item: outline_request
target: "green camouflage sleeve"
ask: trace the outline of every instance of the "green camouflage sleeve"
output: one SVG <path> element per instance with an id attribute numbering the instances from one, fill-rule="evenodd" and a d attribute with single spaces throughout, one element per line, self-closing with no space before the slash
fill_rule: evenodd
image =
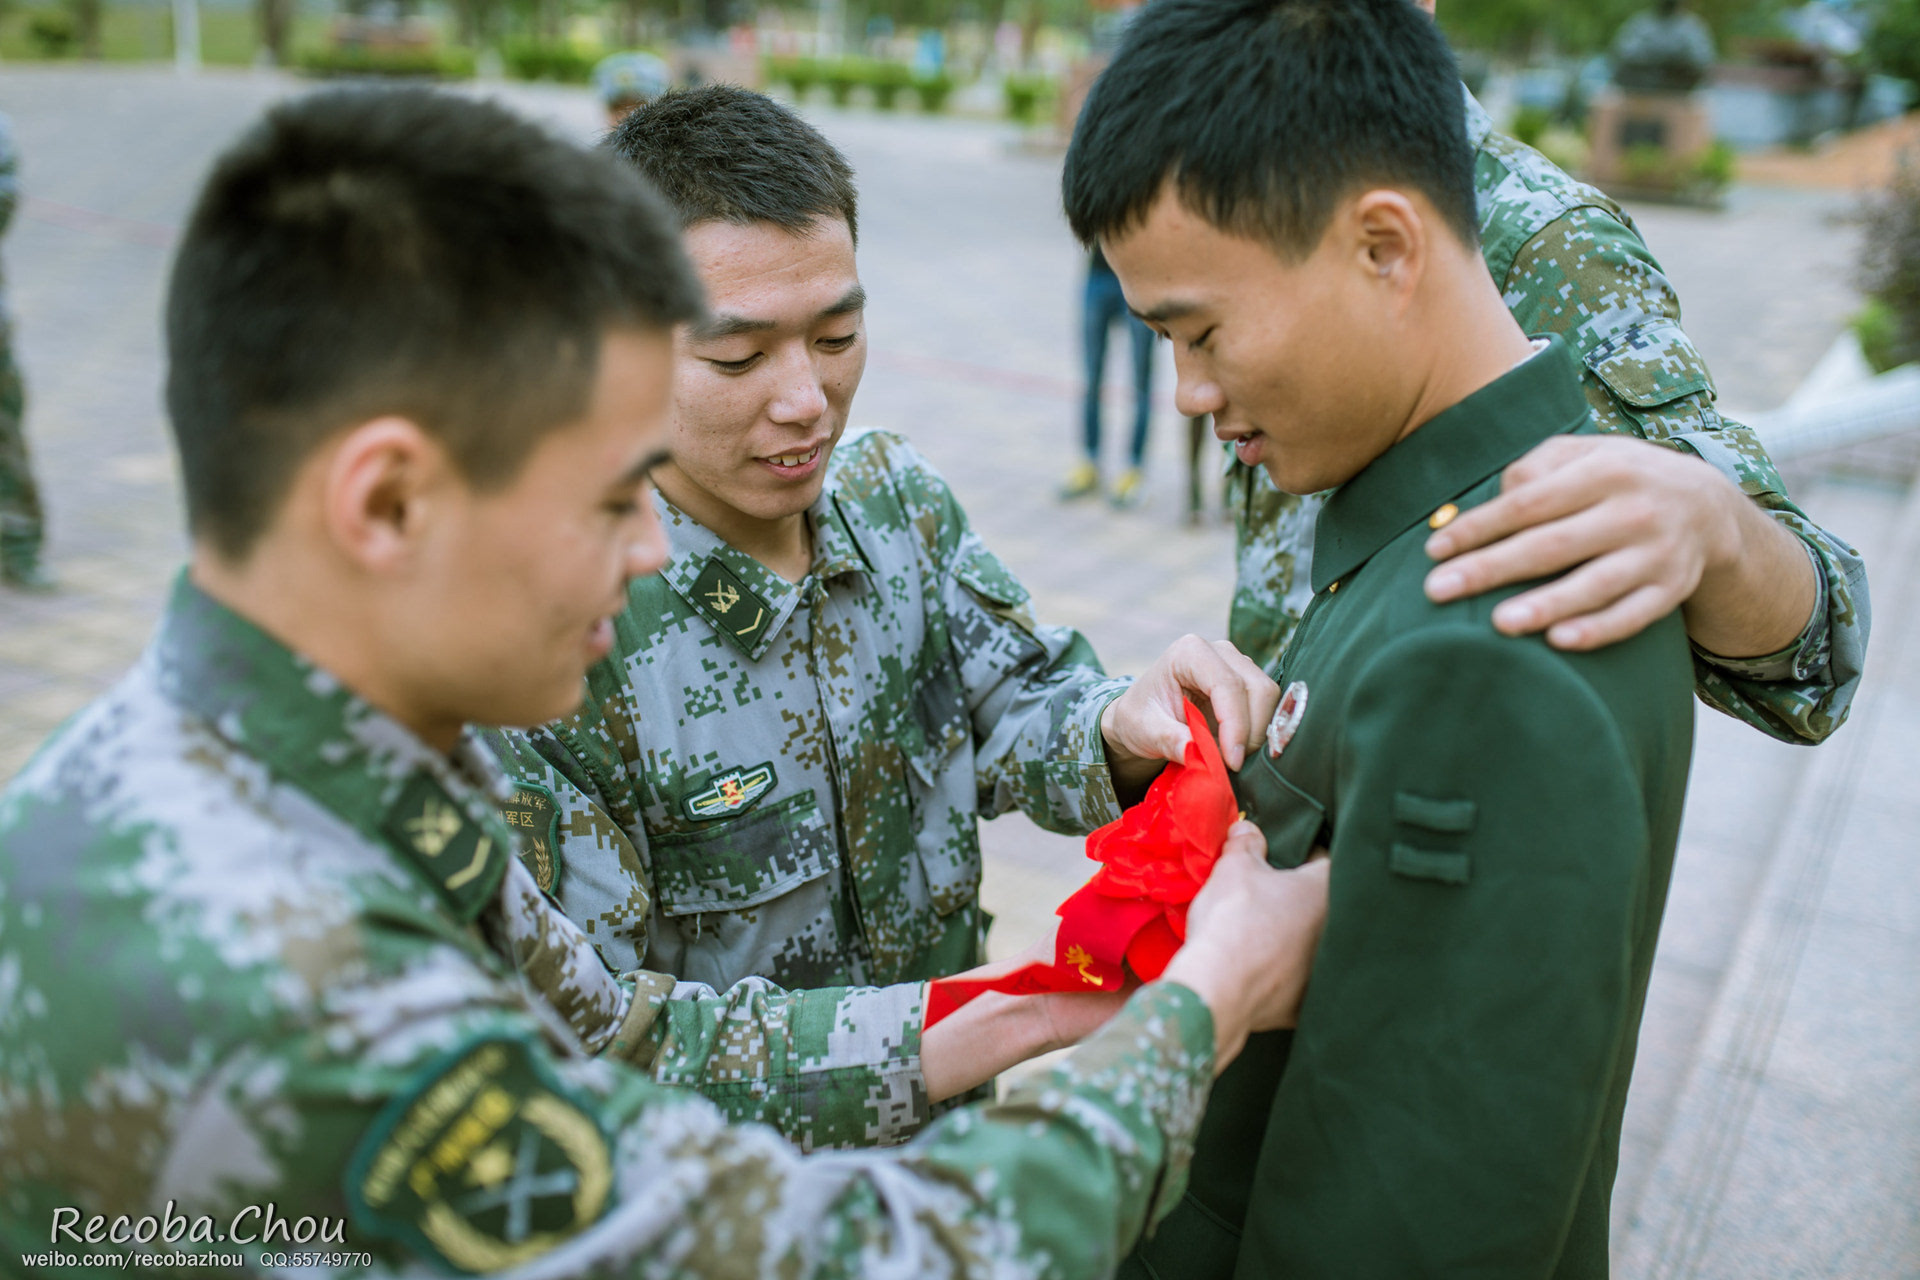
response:
<path id="1" fill-rule="evenodd" d="M 508 882 L 496 927 L 525 977 L 568 1021 L 586 1049 L 636 1066 L 660 1082 L 697 1091 L 712 1100 L 730 1120 L 770 1124 L 803 1149 L 896 1144 L 923 1127 L 931 1115 L 920 1064 L 920 1033 L 924 1018 L 924 986 L 910 983 L 878 988 L 837 987 L 788 992 L 752 978 L 723 991 L 640 969 L 615 978 L 601 967 L 587 935 L 541 892 L 536 860 L 525 858 Z M 567 748 L 566 741 L 589 745 L 598 738 L 544 731 L 490 733 L 488 742 L 512 776 L 544 785 L 553 798 L 562 830 L 593 832 L 631 848 L 625 834 L 603 809 L 589 779 L 597 770 Z M 647 882 L 642 862 L 628 858 L 632 893 L 645 898 Z M 643 921 L 650 903 L 632 903 Z"/>
<path id="2" fill-rule="evenodd" d="M 965 512 L 941 476 L 913 447 L 896 438 L 884 453 L 887 469 L 938 574 L 939 601 L 929 602 L 929 614 L 940 616 L 973 728 L 979 813 L 991 817 L 1017 807 L 1045 829 L 1080 835 L 1117 819 L 1120 815 L 1098 722 L 1106 706 L 1129 686 L 1131 680 L 1109 678 L 1087 639 L 1074 628 L 1036 624 L 1028 591 L 971 528 Z"/>
<path id="3" fill-rule="evenodd" d="M 1179 1200 L 1211 1073 L 1213 1024 L 1203 1004 L 1187 989 L 1162 983 L 1143 988 L 1114 1021 L 1049 1072 L 1015 1088 L 1003 1103 L 953 1111 L 904 1148 L 885 1153 L 842 1153 L 802 1159 L 764 1130 L 724 1128 L 709 1109 L 663 1096 L 645 1084 L 610 1091 L 608 1125 L 642 1194 L 612 1207 L 599 1222 L 516 1274 L 519 1280 L 707 1275 L 848 1278 L 882 1275 L 970 1277 L 1097 1277 L 1111 1275 L 1133 1244 Z"/>
<path id="4" fill-rule="evenodd" d="M 1584 205 L 1551 222 L 1521 249 L 1502 288 L 1511 312 L 1529 334 L 1558 333 L 1583 357 L 1583 386 L 1600 427 L 1694 453 L 1719 470 L 1806 547 L 1819 579 L 1819 599 L 1803 633 L 1780 653 L 1732 660 L 1695 649 L 1696 692 L 1708 704 L 1786 742 L 1819 743 L 1844 723 L 1861 675 L 1871 622 L 1864 563 L 1855 549 L 1811 519 L 1787 497 L 1784 483 L 1752 429 L 1720 417 L 1706 364 L 1680 327 L 1680 306 L 1673 288 L 1624 214 Z"/>

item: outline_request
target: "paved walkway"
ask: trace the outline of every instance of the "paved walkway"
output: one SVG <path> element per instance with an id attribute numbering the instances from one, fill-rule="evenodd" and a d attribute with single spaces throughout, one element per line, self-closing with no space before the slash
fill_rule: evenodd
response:
<path id="1" fill-rule="evenodd" d="M 1787 748 L 1704 712 L 1683 845 L 1636 1077 L 1618 1195 L 1623 1276 L 1917 1276 L 1915 1104 L 1916 883 L 1911 855 L 1920 648 L 1894 660 L 1883 615 L 1861 723 L 1819 753 Z M 1146 505 L 1122 515 L 1095 503 L 1062 508 L 1050 495 L 1071 456 L 1078 409 L 1077 301 L 1082 263 L 1058 212 L 1058 159 L 1026 153 L 1003 125 L 814 111 L 855 163 L 864 189 L 861 251 L 874 351 L 855 421 L 903 428 L 945 470 L 985 536 L 1034 590 L 1042 616 L 1085 628 L 1113 670 L 1137 670 L 1182 632 L 1222 635 L 1230 586 L 1229 535 L 1219 522 L 1184 525 L 1183 425 L 1166 403 L 1158 414 Z M 21 132 L 29 200 L 4 248 L 30 394 L 29 430 L 53 516 L 51 556 L 68 589 L 47 600 L 0 592 L 0 780 L 63 718 L 115 677 L 144 643 L 182 553 L 177 486 L 159 408 L 158 310 L 170 243 L 209 157 L 266 103 L 304 86 L 275 74 L 211 73 L 187 82 L 161 71 L 25 70 L 0 68 L 0 102 Z M 1780 402 L 1814 364 L 1851 310 L 1849 199 L 1815 192 L 1741 189 L 1725 214 L 1649 208 L 1635 214 L 1687 300 L 1687 321 L 1730 403 L 1758 411 Z M 1076 842 L 1044 834 L 1016 815 L 988 825 L 987 904 L 1001 916 L 996 949 L 1022 946 L 1089 869 Z M 1795 485 L 1817 513 L 1868 549 L 1879 594 L 1920 550 L 1895 532 L 1904 490 L 1883 469 L 1806 466 Z M 583 138 L 596 129 L 595 106 L 578 91 L 519 87 L 501 93 Z M 1748 1082 L 1741 1098 L 1715 1103 L 1714 1073 Z M 1714 1107 L 1709 1141 L 1679 1142 Z M 1759 1042 L 1746 1032 L 1752 1006 L 1772 1030 Z M 1171 393 L 1170 358 L 1161 351 L 1161 400 Z M 1124 405 L 1115 368 L 1113 448 Z"/>

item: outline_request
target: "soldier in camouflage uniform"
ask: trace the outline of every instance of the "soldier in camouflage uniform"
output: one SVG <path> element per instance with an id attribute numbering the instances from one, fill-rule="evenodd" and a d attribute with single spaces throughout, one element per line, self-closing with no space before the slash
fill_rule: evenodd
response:
<path id="1" fill-rule="evenodd" d="M 786 108 L 748 90 L 717 86 L 667 95 L 632 114 L 611 142 L 677 205 L 716 316 L 678 339 L 674 461 L 658 482 L 672 558 L 662 575 L 635 583 L 581 713 L 509 745 L 525 783 L 512 818 L 543 837 L 535 869 L 616 971 L 645 966 L 721 987 L 757 973 L 785 985 L 908 981 L 976 964 L 983 932 L 977 819 L 1019 808 L 1049 830 L 1083 834 L 1119 816 L 1117 788 L 1140 787 L 1185 742 L 1168 711 L 1156 713 L 1179 736 L 1141 747 L 1138 708 L 1158 709 L 1172 674 L 1208 694 L 1225 742 L 1266 721 L 1278 691 L 1240 655 L 1191 642 L 1136 685 L 1108 678 L 1078 632 L 1035 624 L 1026 590 L 970 528 L 965 512 L 932 466 L 897 434 L 841 431 L 864 361 L 851 174 L 833 146 Z"/>
<path id="2" fill-rule="evenodd" d="M 1769 584 L 1785 600 L 1811 600 L 1797 637 L 1753 657 L 1725 657 L 1706 644 L 1694 604 L 1688 606 L 1698 693 L 1704 702 L 1786 742 L 1820 743 L 1844 721 L 1863 668 L 1871 616 L 1864 565 L 1857 551 L 1799 510 L 1752 429 L 1721 417 L 1707 366 L 1680 326 L 1678 297 L 1624 210 L 1601 192 L 1569 177 L 1533 149 L 1496 132 L 1483 108 L 1467 95 L 1469 139 L 1473 146 L 1483 254 L 1515 317 L 1529 334 L 1561 334 L 1582 361 L 1582 384 L 1603 432 L 1645 439 L 1705 462 L 1805 548 L 1804 563 L 1790 559 L 1790 588 Z M 1228 635 L 1240 649 L 1273 670 L 1310 597 L 1314 526 L 1325 495 L 1299 497 L 1278 492 L 1261 468 L 1230 460 L 1229 499 L 1237 534 L 1237 574 Z M 1480 572 L 1450 595 L 1555 573 L 1576 563 L 1515 559 L 1503 573 Z M 1706 478 L 1661 505 L 1674 521 L 1723 503 L 1732 490 Z M 1680 477 L 1680 460 L 1651 453 L 1621 465 L 1620 489 L 1630 491 L 1639 478 Z M 1687 598 L 1683 586 L 1646 594 L 1631 626 L 1643 625 Z M 1607 598 L 1626 597 L 1650 573 L 1684 557 L 1650 557 Z M 1520 482 L 1529 467 L 1537 480 L 1554 481 L 1544 453 L 1509 476 L 1509 500 L 1521 501 Z M 1436 538 L 1435 554 L 1472 550 L 1468 520 Z M 1475 518 L 1523 526 L 1534 523 L 1511 506 L 1490 513 L 1490 503 Z M 1617 627 L 1579 640 L 1580 648 L 1627 633 Z M 1523 629 L 1540 631 L 1557 619 L 1541 612 Z M 1741 550 L 1748 554 L 1766 539 L 1750 532 Z M 1554 442 L 1559 451 L 1610 444 Z M 1563 642 L 1557 626 L 1548 639 Z"/>
<path id="3" fill-rule="evenodd" d="M 32 474 L 23 430 L 24 386 L 12 349 L 12 329 L 3 280 L 0 276 L 0 581 L 26 590 L 45 590 L 53 586 L 40 561 L 44 519 L 39 493 Z M 4 235 L 16 209 L 19 195 L 17 150 L 10 121 L 0 113 L 0 235 Z"/>
<path id="4" fill-rule="evenodd" d="M 1269 870 L 1244 825 L 1191 918 L 1194 943 L 1065 1064 L 995 1108 L 956 1112 L 900 1150 L 802 1159 L 801 1148 L 898 1142 L 927 1122 L 927 1104 L 993 1071 L 1035 1014 L 1085 1026 L 1086 997 L 990 998 L 983 1021 L 964 1009 L 922 1037 L 922 986 L 785 993 L 756 980 L 722 994 L 653 973 L 616 979 L 536 886 L 499 811 L 509 785 L 465 719 L 545 719 L 575 699 L 623 577 L 662 561 L 662 538 L 643 501 L 663 432 L 670 364 L 666 326 L 697 307 L 697 289 L 659 205 L 617 164 L 572 149 L 492 105 L 403 91 L 326 95 L 278 107 L 218 165 L 184 236 L 169 301 L 169 404 L 186 478 L 195 549 L 150 648 L 122 682 L 69 723 L 0 796 L 0 1244 L 6 1273 L 219 1275 L 272 1268 L 317 1275 L 529 1269 L 539 1276 L 1099 1276 L 1177 1196 L 1210 1078 L 1251 1031 L 1291 1016 L 1324 902 L 1324 876 Z M 200 1255 L 199 1264 L 137 1261 L 146 1253 Z"/>

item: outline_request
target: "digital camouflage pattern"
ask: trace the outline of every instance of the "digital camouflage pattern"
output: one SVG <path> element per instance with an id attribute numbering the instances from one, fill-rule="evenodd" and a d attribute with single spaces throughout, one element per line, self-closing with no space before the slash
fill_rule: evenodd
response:
<path id="1" fill-rule="evenodd" d="M 1104 1274 L 1179 1191 L 1212 1071 L 1212 1018 L 1189 990 L 1156 984 L 1062 1067 L 1015 1091 L 1003 1106 L 954 1113 L 895 1151 L 801 1156 L 794 1146 L 865 1145 L 902 1138 L 927 1117 L 918 1061 L 922 987 L 784 993 L 758 980 L 723 994 L 649 974 L 618 981 L 536 887 L 499 812 L 509 784 L 474 738 L 444 757 L 182 579 L 153 644 L 129 676 L 65 727 L 0 796 L 0 1252 L 6 1267 L 47 1247 L 53 1213 L 233 1215 L 271 1202 L 283 1216 L 346 1218 L 344 1250 L 370 1252 L 383 1273 L 409 1261 L 478 1272 L 528 1262 L 536 1275 L 1093 1276 Z"/>
<path id="2" fill-rule="evenodd" d="M 722 987 L 757 973 L 789 987 L 920 980 L 977 964 L 982 930 L 977 819 L 1018 807 L 1047 829 L 1082 834 L 1119 817 L 1098 723 L 1103 708 L 1128 685 L 1106 677 L 1086 640 L 1070 629 L 1036 626 L 1025 589 L 970 529 L 964 512 L 930 464 L 898 435 L 850 432 L 831 456 L 824 492 L 808 513 L 815 543 L 810 575 L 790 584 L 659 498 L 673 559 L 659 576 L 633 582 L 611 654 L 591 671 L 584 709 L 531 735 L 504 735 L 510 768 L 554 797 L 559 813 L 556 897 L 617 972 L 641 966 Z"/>
<path id="3" fill-rule="evenodd" d="M 24 385 L 12 351 L 12 328 L 3 276 L 0 272 L 0 557 L 9 562 L 36 559 L 43 536 L 44 517 L 38 490 L 32 475 L 23 431 Z M 6 232 L 19 201 L 18 154 L 10 121 L 0 112 L 0 237 Z"/>
<path id="4" fill-rule="evenodd" d="M 1806 545 L 1820 580 L 1818 601 L 1803 635 L 1777 654 L 1733 660 L 1694 649 L 1696 689 L 1702 701 L 1779 739 L 1820 743 L 1845 721 L 1862 671 L 1871 621 L 1864 562 L 1851 546 L 1812 521 L 1786 495 L 1784 483 L 1752 429 L 1719 416 L 1708 368 L 1681 328 L 1679 299 L 1624 210 L 1598 190 L 1572 179 L 1531 148 L 1494 132 L 1490 118 L 1469 94 L 1466 125 L 1476 152 L 1475 176 L 1483 254 L 1517 321 L 1527 333 L 1563 335 L 1583 362 L 1582 385 L 1600 428 L 1693 452 L 1723 473 Z M 1236 524 L 1236 587 L 1228 634 L 1238 647 L 1273 672 L 1309 600 L 1313 528 L 1324 497 L 1280 494 L 1263 470 L 1245 468 L 1230 457 L 1229 503 Z"/>

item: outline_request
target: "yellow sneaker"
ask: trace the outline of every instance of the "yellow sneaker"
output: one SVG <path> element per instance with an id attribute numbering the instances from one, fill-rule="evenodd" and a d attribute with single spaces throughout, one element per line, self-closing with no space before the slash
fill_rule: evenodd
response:
<path id="1" fill-rule="evenodd" d="M 1058 491 L 1058 497 L 1064 501 L 1080 498 L 1097 492 L 1100 486 L 1100 477 L 1096 465 L 1090 461 L 1081 461 L 1072 469 Z"/>
<path id="2" fill-rule="evenodd" d="M 1109 495 L 1111 503 L 1115 508 L 1124 509 L 1134 506 L 1142 499 L 1143 473 L 1139 468 L 1129 468 L 1121 474 L 1115 483 Z"/>

